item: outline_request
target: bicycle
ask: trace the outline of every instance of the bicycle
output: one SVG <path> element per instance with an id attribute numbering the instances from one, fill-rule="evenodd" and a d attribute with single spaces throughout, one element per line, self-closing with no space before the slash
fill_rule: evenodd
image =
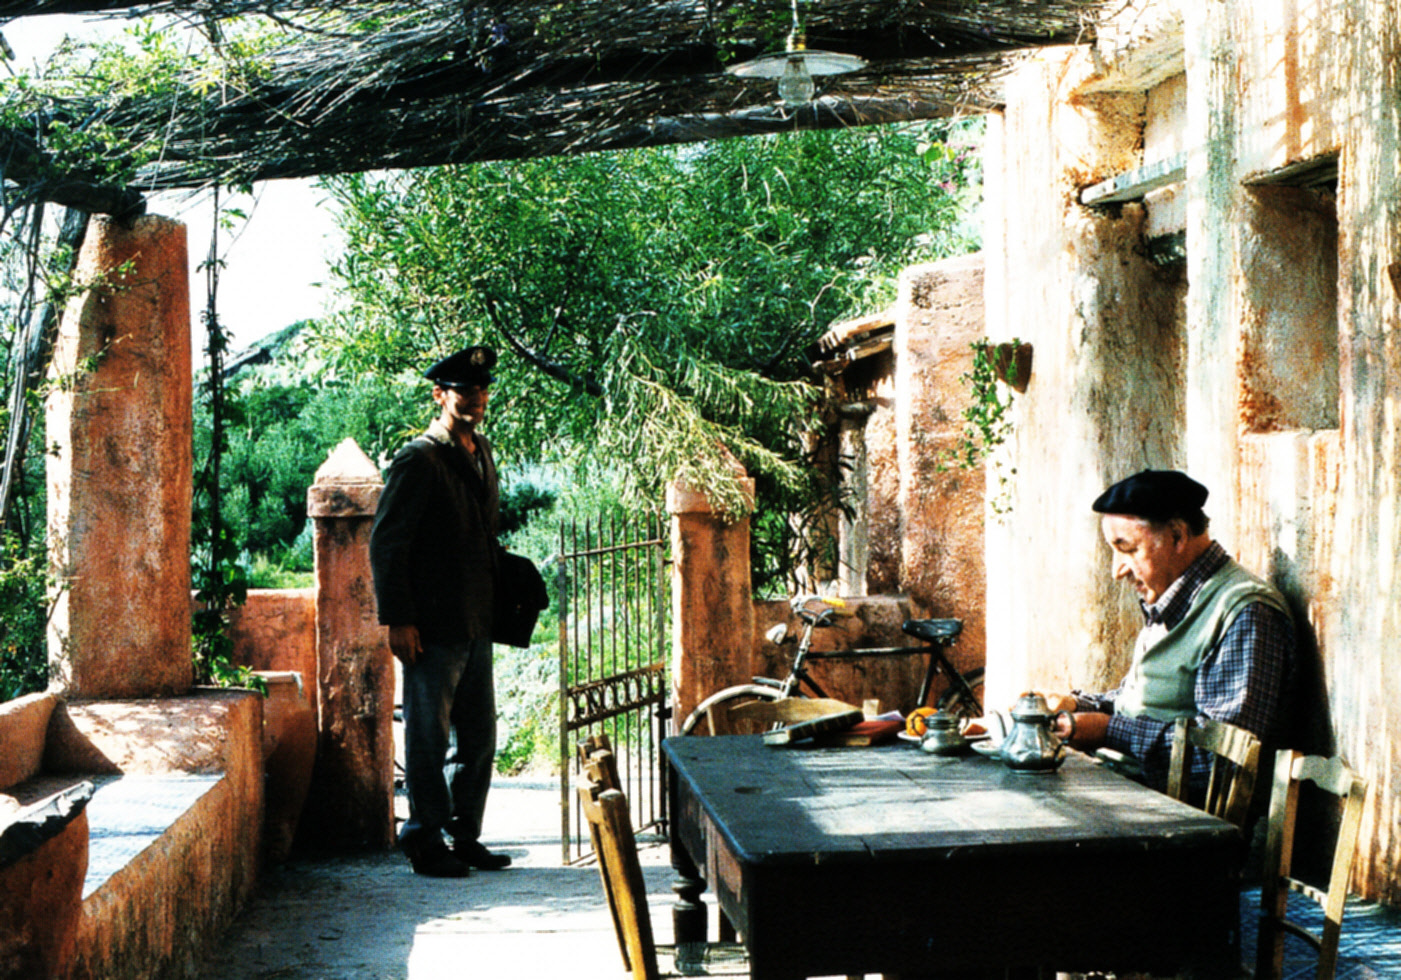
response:
<path id="1" fill-rule="evenodd" d="M 731 709 L 757 700 L 774 701 L 791 697 L 829 697 L 807 670 L 808 659 L 851 659 L 928 654 L 929 662 L 920 688 L 918 706 L 927 705 L 935 676 L 943 673 L 948 685 L 937 700 L 936 708 L 969 718 L 982 716 L 980 692 L 985 669 L 978 667 L 961 674 L 947 659 L 946 651 L 962 632 L 962 621 L 955 619 L 909 619 L 902 626 L 903 632 L 923 642 L 924 646 L 857 649 L 816 653 L 810 649 L 814 629 L 832 626 L 838 610 L 846 605 L 838 599 L 806 595 L 796 596 L 789 602 L 794 614 L 805 624 L 787 678 L 780 679 L 757 676 L 749 683 L 727 687 L 706 697 L 687 717 L 679 730 L 681 735 L 748 734 L 761 730 L 752 724 L 731 722 Z M 766 639 L 780 645 L 788 640 L 787 625 L 780 623 L 768 631 Z"/>

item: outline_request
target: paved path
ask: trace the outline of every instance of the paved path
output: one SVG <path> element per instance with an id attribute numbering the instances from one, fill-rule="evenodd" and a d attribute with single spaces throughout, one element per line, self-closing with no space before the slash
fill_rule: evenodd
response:
<path id="1" fill-rule="evenodd" d="M 438 880 L 413 876 L 406 860 L 396 852 L 330 861 L 294 861 L 267 873 L 251 903 L 197 975 L 206 980 L 372 980 L 460 978 L 475 980 L 622 980 L 625 975 L 595 866 L 561 867 L 558 784 L 551 782 L 497 779 L 489 802 L 483 839 L 493 848 L 512 854 L 514 867 L 499 873 L 475 872 L 466 880 Z M 670 941 L 671 874 L 666 846 L 645 843 L 640 849 L 658 941 Z"/>
<path id="2" fill-rule="evenodd" d="M 267 873 L 256 895 L 220 945 L 193 974 L 205 980 L 498 980 L 626 980 L 595 867 L 568 868 L 560 865 L 558 783 L 497 779 L 488 808 L 484 839 L 513 855 L 515 867 L 500 873 L 478 873 L 460 882 L 413 876 L 404 857 L 393 853 L 330 861 L 295 861 Z M 1373 980 L 1401 977 L 1401 911 L 1351 901 L 1344 924 L 1338 980 Z M 671 875 L 666 847 L 656 843 L 640 848 L 654 930 L 659 941 L 670 941 Z M 1258 891 L 1242 895 L 1246 953 L 1253 948 Z M 1297 961 L 1311 966 L 1311 955 Z"/>

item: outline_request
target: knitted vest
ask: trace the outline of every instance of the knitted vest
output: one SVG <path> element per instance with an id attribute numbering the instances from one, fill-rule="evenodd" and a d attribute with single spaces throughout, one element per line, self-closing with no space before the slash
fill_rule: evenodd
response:
<path id="1" fill-rule="evenodd" d="M 1288 606 L 1277 590 L 1245 569 L 1233 560 L 1229 560 L 1204 585 L 1183 618 L 1158 642 L 1136 656 L 1116 701 L 1115 711 L 1130 717 L 1146 717 L 1163 722 L 1196 715 L 1195 686 L 1198 671 L 1203 660 L 1217 645 L 1238 614 L 1250 603 L 1262 602 L 1289 616 Z"/>

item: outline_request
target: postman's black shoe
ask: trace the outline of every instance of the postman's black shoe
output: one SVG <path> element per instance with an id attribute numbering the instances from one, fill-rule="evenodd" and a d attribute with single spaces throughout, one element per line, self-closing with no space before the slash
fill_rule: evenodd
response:
<path id="1" fill-rule="evenodd" d="M 478 841 L 465 842 L 459 841 L 453 845 L 452 853 L 463 862 L 472 867 L 488 871 L 502 870 L 510 865 L 512 860 L 509 855 L 491 852 L 482 844 Z"/>
<path id="2" fill-rule="evenodd" d="M 427 844 L 408 845 L 403 848 L 411 863 L 415 874 L 439 878 L 463 878 L 470 875 L 470 867 L 466 862 L 457 856 L 442 841 L 438 840 Z"/>

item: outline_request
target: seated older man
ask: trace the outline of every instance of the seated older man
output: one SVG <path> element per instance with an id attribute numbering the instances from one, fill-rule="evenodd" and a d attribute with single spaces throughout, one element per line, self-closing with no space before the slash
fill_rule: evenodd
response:
<path id="1" fill-rule="evenodd" d="M 1120 751 L 1140 766 L 1144 783 L 1159 788 L 1165 787 L 1175 719 L 1192 716 L 1212 718 L 1239 726 L 1266 740 L 1278 737 L 1291 680 L 1295 639 L 1289 608 L 1277 590 L 1236 563 L 1208 534 L 1208 519 L 1202 509 L 1209 491 L 1181 472 L 1146 470 L 1111 486 L 1091 505 L 1101 516 L 1102 533 L 1111 550 L 1113 578 L 1127 580 L 1138 594 L 1145 622 L 1138 636 L 1127 676 L 1118 689 L 1102 694 L 1048 695 L 1050 708 L 1073 713 L 1057 720 L 1057 733 L 1079 748 L 1092 751 L 1102 746 Z M 1194 781 L 1205 781 L 1206 758 L 1194 759 Z"/>

